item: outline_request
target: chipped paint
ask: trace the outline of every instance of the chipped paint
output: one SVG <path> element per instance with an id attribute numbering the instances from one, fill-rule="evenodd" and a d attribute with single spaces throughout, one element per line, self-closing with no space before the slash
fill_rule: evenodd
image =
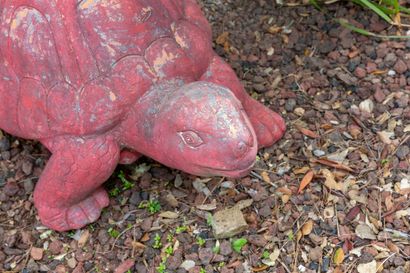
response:
<path id="1" fill-rule="evenodd" d="M 110 100 L 113 102 L 117 100 L 117 96 L 111 91 L 109 93 Z"/>
<path id="2" fill-rule="evenodd" d="M 160 71 L 161 67 L 165 65 L 165 64 L 174 60 L 179 56 L 171 52 L 168 52 L 164 49 L 162 49 L 160 56 L 157 57 L 153 62 L 153 66 L 155 71 L 158 72 Z"/>
<path id="3" fill-rule="evenodd" d="M 21 24 L 22 20 L 26 18 L 29 12 L 28 8 L 23 8 L 23 9 L 17 12 L 14 19 L 13 20 L 10 27 L 12 29 L 10 30 L 15 30 Z"/>
<path id="4" fill-rule="evenodd" d="M 95 5 L 96 0 L 84 0 L 86 1 L 82 1 L 79 6 L 82 9 L 89 9 L 91 6 Z"/>
<path id="5" fill-rule="evenodd" d="M 174 32 L 174 36 L 175 40 L 181 48 L 188 49 L 189 47 L 189 46 L 186 42 L 178 33 L 179 32 Z"/>
<path id="6" fill-rule="evenodd" d="M 136 23 L 143 23 L 147 21 L 151 17 L 153 9 L 151 6 L 147 6 L 142 8 L 140 13 L 138 13 L 134 16 L 133 21 Z"/>

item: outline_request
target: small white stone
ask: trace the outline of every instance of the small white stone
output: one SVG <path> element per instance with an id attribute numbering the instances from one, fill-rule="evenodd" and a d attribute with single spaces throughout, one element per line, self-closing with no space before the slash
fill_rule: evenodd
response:
<path id="1" fill-rule="evenodd" d="M 188 271 L 193 268 L 195 267 L 195 262 L 192 260 L 185 260 L 180 266 L 180 268 L 182 268 L 186 270 L 187 271 Z"/>
<path id="2" fill-rule="evenodd" d="M 294 113 L 299 116 L 303 116 L 305 112 L 305 109 L 299 107 L 295 109 L 294 108 Z"/>
<path id="3" fill-rule="evenodd" d="M 325 151 L 321 150 L 314 150 L 313 153 L 316 157 L 321 157 L 325 155 L 327 153 Z"/>
<path id="4" fill-rule="evenodd" d="M 374 108 L 374 104 L 372 100 L 368 99 L 367 99 L 363 101 L 359 104 L 360 111 L 361 110 L 363 112 L 372 113 Z"/>

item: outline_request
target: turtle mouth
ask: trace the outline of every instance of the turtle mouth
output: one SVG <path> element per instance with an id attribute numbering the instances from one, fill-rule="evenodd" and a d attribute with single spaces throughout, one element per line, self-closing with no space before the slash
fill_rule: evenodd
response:
<path id="1" fill-rule="evenodd" d="M 205 172 L 205 176 L 222 176 L 234 178 L 239 178 L 247 175 L 251 170 L 254 166 L 256 160 L 253 160 L 249 165 L 249 163 L 243 167 L 242 166 L 235 168 L 231 169 L 225 168 L 218 168 L 207 166 L 201 166 L 199 165 L 198 167 Z"/>

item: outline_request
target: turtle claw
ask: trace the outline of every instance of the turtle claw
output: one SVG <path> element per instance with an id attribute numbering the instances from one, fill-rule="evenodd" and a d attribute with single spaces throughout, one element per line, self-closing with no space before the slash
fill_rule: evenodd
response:
<path id="1" fill-rule="evenodd" d="M 251 99 L 245 106 L 245 109 L 254 128 L 255 132 L 257 136 L 258 144 L 259 148 L 268 147 L 272 145 L 280 139 L 283 135 L 286 129 L 285 123 L 282 117 L 278 114 L 274 112 L 255 100 Z"/>

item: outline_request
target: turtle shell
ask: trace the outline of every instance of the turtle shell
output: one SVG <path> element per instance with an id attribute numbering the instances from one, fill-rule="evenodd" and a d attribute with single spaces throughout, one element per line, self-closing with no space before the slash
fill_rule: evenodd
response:
<path id="1" fill-rule="evenodd" d="M 199 7 L 194 0 L 86 0 L 82 1 L 68 0 L 6 0 L 0 2 L 1 19 L 0 24 L 0 56 L 3 61 L 0 65 L 0 127 L 16 135 L 27 138 L 40 139 L 64 134 L 77 135 L 85 135 L 105 132 L 118 125 L 138 99 L 156 83 L 177 78 L 186 82 L 197 81 L 206 70 L 212 56 L 211 37 L 210 28 Z"/>

